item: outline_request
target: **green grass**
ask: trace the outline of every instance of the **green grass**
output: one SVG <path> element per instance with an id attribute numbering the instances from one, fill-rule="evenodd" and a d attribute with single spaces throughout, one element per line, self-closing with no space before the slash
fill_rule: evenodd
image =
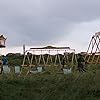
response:
<path id="1" fill-rule="evenodd" d="M 100 100 L 100 70 L 99 65 L 95 66 L 91 65 L 93 66 L 89 66 L 88 71 L 85 73 L 74 72 L 74 73 L 66 75 L 59 73 L 55 73 L 47 72 L 40 74 L 31 75 L 25 76 L 24 75 L 20 76 L 10 74 L 8 75 L 1 75 L 0 78 L 0 100 Z"/>

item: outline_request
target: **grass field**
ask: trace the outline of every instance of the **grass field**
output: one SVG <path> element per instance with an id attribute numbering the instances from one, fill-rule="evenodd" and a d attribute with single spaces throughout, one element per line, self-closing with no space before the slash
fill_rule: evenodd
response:
<path id="1" fill-rule="evenodd" d="M 91 65 L 92 66 L 88 66 L 88 68 L 87 72 L 83 73 L 78 73 L 80 72 L 76 71 L 70 74 L 66 75 L 62 74 L 63 73 L 59 73 L 49 72 L 49 71 L 39 74 L 25 76 L 25 75 L 18 76 L 18 75 L 11 74 L 5 75 L 1 75 L 0 78 L 0 100 L 100 100 L 100 65 L 95 66 Z"/>

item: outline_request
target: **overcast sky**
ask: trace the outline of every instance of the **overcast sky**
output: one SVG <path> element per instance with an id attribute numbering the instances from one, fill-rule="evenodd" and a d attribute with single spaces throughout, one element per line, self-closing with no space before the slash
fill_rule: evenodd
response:
<path id="1" fill-rule="evenodd" d="M 0 0 L 0 30 L 1 34 L 4 34 L 7 38 L 7 44 L 6 42 L 7 47 L 6 51 L 14 51 L 16 47 L 21 47 L 24 43 L 28 46 L 44 46 L 48 45 L 61 46 L 69 46 L 72 48 L 76 49 L 76 51 L 84 51 L 87 49 L 89 42 L 91 38 L 94 33 L 100 31 L 100 0 Z"/>

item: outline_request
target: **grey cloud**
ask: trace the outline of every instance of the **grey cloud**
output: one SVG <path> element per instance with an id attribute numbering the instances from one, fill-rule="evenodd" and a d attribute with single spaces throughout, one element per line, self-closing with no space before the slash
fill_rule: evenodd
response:
<path id="1" fill-rule="evenodd" d="M 8 0 L 1 0 L 0 3 L 0 32 L 4 33 L 8 38 L 7 43 L 10 46 L 16 46 L 24 44 L 24 43 L 28 45 L 38 45 L 42 43 L 48 44 L 56 41 L 64 35 L 70 34 L 71 28 L 72 25 L 76 23 L 86 22 L 98 19 L 100 18 L 100 12 L 99 14 L 100 5 L 99 7 L 100 1 L 98 0 Z"/>

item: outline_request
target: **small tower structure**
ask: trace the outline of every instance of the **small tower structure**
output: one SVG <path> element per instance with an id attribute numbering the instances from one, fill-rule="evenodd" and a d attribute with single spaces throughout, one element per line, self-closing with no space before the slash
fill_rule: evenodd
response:
<path id="1" fill-rule="evenodd" d="M 5 48 L 6 46 L 5 47 L 6 38 L 2 35 L 0 35 L 0 48 Z M 2 54 L 0 54 L 0 74 L 2 74 L 3 70 L 3 63 L 2 58 Z"/>
<path id="2" fill-rule="evenodd" d="M 6 38 L 2 35 L 0 35 L 0 48 L 5 48 L 6 46 L 5 47 Z"/>

